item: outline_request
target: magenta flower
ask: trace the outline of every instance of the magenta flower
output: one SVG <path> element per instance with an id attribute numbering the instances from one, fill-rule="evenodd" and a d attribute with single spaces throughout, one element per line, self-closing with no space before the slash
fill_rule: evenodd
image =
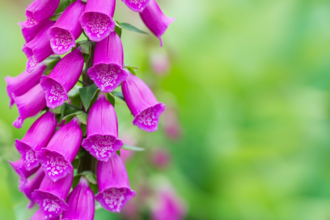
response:
<path id="1" fill-rule="evenodd" d="M 136 12 L 142 12 L 148 4 L 149 4 L 150 0 L 122 0 L 130 9 Z"/>
<path id="2" fill-rule="evenodd" d="M 15 144 L 17 149 L 22 156 L 23 162 L 24 160 L 24 165 L 27 170 L 30 170 L 39 166 L 39 162 L 36 157 L 36 152 L 45 147 L 55 132 L 57 124 L 56 116 L 48 110 L 47 112 L 38 118 L 33 124 L 30 128 L 25 135 L 22 140 L 16 139 Z"/>
<path id="3" fill-rule="evenodd" d="M 101 161 L 108 161 L 111 156 L 118 150 L 123 146 L 123 142 L 118 139 L 118 125 L 116 113 L 114 108 L 106 98 L 106 94 L 100 93 L 98 99 L 92 107 L 89 114 L 87 125 L 87 138 L 83 140 L 82 145 L 87 151 L 97 159 Z"/>
<path id="4" fill-rule="evenodd" d="M 49 19 L 54 13 L 58 6 L 60 2 L 60 0 L 35 0 L 27 7 L 26 11 L 26 15 L 27 19 L 24 24 L 27 26 L 33 26 L 37 24 L 43 20 Z"/>
<path id="5" fill-rule="evenodd" d="M 61 15 L 54 26 L 48 31 L 48 34 L 50 41 L 51 46 L 55 54 L 64 54 L 70 51 L 72 48 L 76 46 L 75 40 L 79 38 L 83 30 L 80 25 L 79 20 L 80 16 L 85 11 L 85 4 L 81 0 L 77 0 L 70 5 L 69 5 Z"/>
<path id="6" fill-rule="evenodd" d="M 128 107 L 135 118 L 134 117 L 133 123 L 134 125 L 139 127 L 139 128 L 148 132 L 155 132 L 158 128 L 159 118 L 162 113 L 165 109 L 165 104 L 159 103 L 152 92 L 149 88 L 142 80 L 130 73 L 129 73 L 127 78 L 122 84 L 122 92 Z"/>
<path id="7" fill-rule="evenodd" d="M 163 46 L 162 38 L 161 38 L 163 34 L 164 34 L 168 27 L 175 19 L 176 18 L 169 18 L 163 14 L 163 13 L 155 0 L 150 0 L 150 2 L 145 9 L 141 12 L 140 11 L 140 16 L 143 21 L 145 24 L 154 35 L 158 37 L 160 41 L 160 45 Z"/>
<path id="8" fill-rule="evenodd" d="M 32 194 L 32 199 L 37 203 L 44 214 L 44 219 L 52 218 L 60 216 L 62 212 L 68 209 L 68 206 L 65 200 L 69 193 L 72 184 L 73 178 L 73 174 L 70 174 L 56 182 L 54 182 L 46 176 L 43 179 L 38 190 L 35 190 Z"/>
<path id="9" fill-rule="evenodd" d="M 58 130 L 54 135 L 48 144 L 46 148 L 41 149 L 37 154 L 37 157 L 43 168 L 48 178 L 55 182 L 61 179 L 70 174 L 73 174 L 73 167 L 71 163 L 74 159 L 78 152 L 80 145 L 82 137 L 82 132 L 77 118 L 76 117 L 67 124 Z"/>
<path id="10" fill-rule="evenodd" d="M 38 169 L 40 167 L 35 168 L 31 170 L 27 170 L 24 165 L 22 158 L 17 161 L 14 162 L 8 161 L 9 163 L 18 175 L 19 177 L 19 188 L 21 192 L 23 190 L 25 185 L 27 182 L 27 178 L 34 174 Z"/>
<path id="11" fill-rule="evenodd" d="M 40 62 L 30 74 L 26 71 L 15 77 L 8 76 L 4 78 L 7 84 L 6 90 L 8 95 L 10 99 L 10 108 L 15 102 L 13 96 L 13 95 L 18 96 L 22 95 L 32 88 L 33 87 L 38 84 L 43 73 L 47 66 L 41 63 Z"/>
<path id="12" fill-rule="evenodd" d="M 115 154 L 106 162 L 99 161 L 97 165 L 97 181 L 99 192 L 94 198 L 107 210 L 113 212 L 120 212 L 124 205 L 135 196 L 135 191 L 130 189 L 128 175 L 124 164 L 120 157 L 116 154 Z"/>
<path id="13" fill-rule="evenodd" d="M 155 167 L 156 166 L 158 168 L 163 168 L 167 167 L 170 164 L 171 158 L 170 154 L 166 149 L 158 148 L 154 150 L 151 157 L 151 161 Z"/>
<path id="14" fill-rule="evenodd" d="M 86 178 L 82 177 L 81 177 L 79 183 L 70 194 L 67 201 L 69 207 L 63 214 L 61 219 L 64 220 L 92 220 L 94 219 L 95 207 L 94 195 L 92 190 L 90 189 L 88 180 Z"/>
<path id="15" fill-rule="evenodd" d="M 41 28 L 39 33 L 38 33 L 34 39 L 27 43 L 23 45 L 22 51 L 24 52 L 28 59 L 26 65 L 26 69 L 29 73 L 32 72 L 36 65 L 41 62 L 48 57 L 53 53 L 52 49 L 51 49 L 49 40 L 47 36 L 47 32 L 55 23 L 54 21 L 48 23 Z"/>
<path id="16" fill-rule="evenodd" d="M 175 140 L 179 139 L 182 135 L 182 130 L 179 119 L 178 118 L 177 112 L 175 108 L 172 107 L 167 109 L 166 110 L 164 113 L 163 128 L 164 126 L 165 133 L 170 139 Z"/>
<path id="17" fill-rule="evenodd" d="M 47 104 L 48 107 L 53 109 L 61 105 L 69 99 L 67 94 L 74 86 L 77 82 L 81 74 L 83 68 L 84 62 L 83 54 L 80 51 L 79 46 L 77 49 L 68 54 L 63 58 L 59 61 L 55 67 L 48 76 L 44 75 L 41 80 L 40 84 L 45 92 Z"/>
<path id="18" fill-rule="evenodd" d="M 44 25 L 48 25 L 49 23 L 53 23 L 53 21 L 49 20 L 44 20 L 33 26 L 27 26 L 25 22 L 19 22 L 18 24 L 21 26 L 22 30 L 22 34 L 26 42 L 27 43 L 31 41 L 31 40 L 35 38 L 35 36 L 39 33 L 42 28 L 43 30 Z"/>
<path id="19" fill-rule="evenodd" d="M 44 214 L 42 210 L 40 208 L 39 210 L 35 212 L 36 213 L 32 216 L 31 220 L 40 220 L 44 219 Z M 56 218 L 47 218 L 47 220 L 59 220 L 59 217 L 54 217 Z"/>
<path id="20" fill-rule="evenodd" d="M 15 96 L 13 93 L 13 98 L 15 103 L 16 103 L 18 109 L 19 117 L 14 121 L 13 126 L 17 128 L 21 128 L 26 118 L 31 117 L 36 115 L 46 107 L 46 104 L 45 93 L 40 85 L 41 84 L 37 84 L 27 92 L 20 96 Z"/>
<path id="21" fill-rule="evenodd" d="M 113 19 L 114 11 L 115 13 L 116 0 L 88 0 L 87 2 L 85 11 L 80 18 L 80 22 L 81 26 L 84 30 L 89 39 L 93 41 L 98 42 L 109 36 L 110 32 L 114 31 L 115 27 L 115 22 Z"/>
<path id="22" fill-rule="evenodd" d="M 93 63 L 94 65 L 88 71 L 89 76 L 100 89 L 103 92 L 108 93 L 113 91 L 117 87 L 125 80 L 127 76 L 127 72 L 123 70 L 123 50 L 122 43 L 120 38 L 116 32 L 112 32 L 109 36 L 100 42 L 96 43 Z"/>
<path id="23" fill-rule="evenodd" d="M 40 185 L 44 177 L 44 170 L 40 167 L 37 171 L 34 177 L 30 179 L 28 179 L 26 184 L 23 186 L 21 190 L 30 201 L 30 203 L 28 206 L 28 208 L 32 208 L 34 206 L 35 202 L 32 198 L 32 193 L 39 188 Z"/>

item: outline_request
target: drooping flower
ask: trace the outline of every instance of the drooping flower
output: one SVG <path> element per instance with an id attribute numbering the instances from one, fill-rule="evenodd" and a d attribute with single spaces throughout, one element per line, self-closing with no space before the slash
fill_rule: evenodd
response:
<path id="1" fill-rule="evenodd" d="M 142 12 L 148 4 L 149 4 L 150 0 L 122 0 L 130 9 L 136 12 Z"/>
<path id="2" fill-rule="evenodd" d="M 45 147 L 56 130 L 57 122 L 55 115 L 52 112 L 48 111 L 38 118 L 33 124 L 30 128 L 25 135 L 22 140 L 16 139 L 15 144 L 17 149 L 22 156 L 23 162 L 24 160 L 24 165 L 27 170 L 30 170 L 39 166 L 39 162 L 36 157 L 36 152 Z"/>
<path id="3" fill-rule="evenodd" d="M 56 23 L 54 21 L 48 23 L 42 27 L 38 34 L 36 35 L 34 39 L 27 43 L 23 45 L 22 51 L 24 52 L 28 59 L 26 65 L 26 69 L 29 73 L 32 72 L 36 65 L 41 62 L 52 54 L 53 54 L 53 52 L 50 46 L 50 43 L 47 35 L 47 31 Z"/>
<path id="4" fill-rule="evenodd" d="M 117 87 L 125 80 L 127 76 L 127 72 L 123 68 L 123 50 L 122 43 L 120 38 L 115 31 L 110 33 L 108 37 L 101 41 L 96 43 L 94 56 L 93 65 L 88 71 L 89 76 L 100 89 L 103 92 L 108 93 L 113 91 Z"/>
<path id="5" fill-rule="evenodd" d="M 120 157 L 116 154 L 115 154 L 106 162 L 99 161 L 97 165 L 97 181 L 99 192 L 94 198 L 107 210 L 113 212 L 120 212 L 124 205 L 135 196 L 135 191 L 130 189 L 128 175 L 124 164 Z"/>
<path id="6" fill-rule="evenodd" d="M 67 124 L 59 129 L 54 135 L 49 142 L 46 148 L 41 149 L 37 154 L 37 157 L 43 168 L 47 177 L 54 181 L 58 181 L 68 175 L 73 174 L 73 167 L 71 163 L 74 159 L 78 152 L 80 145 L 82 137 L 82 132 L 77 118 L 76 117 Z"/>
<path id="7" fill-rule="evenodd" d="M 53 23 L 53 21 L 51 20 L 44 20 L 33 26 L 27 26 L 25 22 L 19 22 L 18 24 L 21 26 L 22 30 L 22 34 L 24 38 L 26 43 L 30 42 L 33 38 L 34 39 L 37 34 L 43 29 L 44 25 L 48 25 L 49 23 Z"/>
<path id="8" fill-rule="evenodd" d="M 114 12 L 115 12 L 116 0 L 88 0 L 86 5 L 86 9 L 80 18 L 80 22 L 81 26 L 84 30 L 89 39 L 93 41 L 98 42 L 109 36 L 110 32 L 114 31 L 115 27 L 115 22 L 113 18 Z"/>
<path id="9" fill-rule="evenodd" d="M 122 147 L 123 143 L 122 141 L 118 139 L 118 123 L 116 113 L 114 108 L 111 104 L 107 99 L 105 93 L 100 93 L 100 94 L 97 100 L 90 110 L 87 125 L 87 138 L 83 140 L 82 145 L 87 151 L 97 159 L 103 161 L 108 161 L 111 156 L 118 150 Z"/>
<path id="10" fill-rule="evenodd" d="M 28 179 L 26 184 L 23 186 L 21 190 L 30 201 L 28 208 L 32 208 L 34 206 L 35 202 L 32 198 L 32 193 L 39 188 L 40 185 L 44 177 L 44 171 L 41 166 L 39 168 L 36 173 L 35 176 L 30 179 Z"/>
<path id="11" fill-rule="evenodd" d="M 26 15 L 27 19 L 25 22 L 25 26 L 33 26 L 44 20 L 49 19 L 54 13 L 58 6 L 60 2 L 60 0 L 35 0 L 27 7 L 26 11 Z"/>
<path id="12" fill-rule="evenodd" d="M 61 15 L 54 26 L 49 30 L 48 34 L 50 41 L 51 46 L 55 54 L 64 54 L 70 51 L 74 47 L 76 46 L 75 40 L 79 38 L 83 30 L 80 25 L 79 20 L 80 16 L 81 16 L 85 9 L 85 4 L 81 0 L 77 0 L 70 5 L 69 5 Z"/>
<path id="13" fill-rule="evenodd" d="M 19 75 L 15 77 L 11 77 L 9 76 L 5 77 L 5 80 L 7 84 L 6 90 L 8 95 L 10 99 L 10 108 L 15 102 L 13 98 L 13 95 L 18 96 L 22 95 L 25 93 L 40 82 L 40 79 L 43 73 L 47 66 L 41 63 L 40 62 L 30 74 L 26 71 L 23 72 Z"/>
<path id="14" fill-rule="evenodd" d="M 62 212 L 68 209 L 68 206 L 65 200 L 69 193 L 72 183 L 73 177 L 73 173 L 55 182 L 51 180 L 45 175 L 40 185 L 39 189 L 35 190 L 32 194 L 32 199 L 37 203 L 44 214 L 44 219 L 52 218 L 60 216 Z"/>
<path id="15" fill-rule="evenodd" d="M 32 217 L 31 220 L 40 220 L 44 219 L 44 214 L 42 210 L 40 209 L 38 209 Z M 47 220 L 59 220 L 59 217 L 54 217 L 56 218 L 47 218 Z"/>
<path id="16" fill-rule="evenodd" d="M 95 203 L 93 191 L 90 189 L 88 180 L 84 177 L 80 177 L 80 181 L 78 184 L 70 194 L 67 201 L 69 207 L 63 214 L 61 219 L 64 220 L 92 220 L 94 219 L 95 207 Z"/>
<path id="17" fill-rule="evenodd" d="M 83 68 L 84 62 L 83 54 L 80 51 L 79 47 L 73 51 L 60 60 L 48 76 L 44 75 L 41 80 L 40 84 L 45 92 L 47 104 L 48 107 L 53 109 L 61 105 L 69 99 L 67 94 L 74 86 L 77 82 L 81 74 Z"/>
<path id="18" fill-rule="evenodd" d="M 160 41 L 160 45 L 163 46 L 162 38 L 161 38 L 163 34 L 164 34 L 168 27 L 175 19 L 176 18 L 169 18 L 163 14 L 163 13 L 155 0 L 150 0 L 150 2 L 145 9 L 141 12 L 140 11 L 140 16 L 143 21 L 145 24 L 154 35 L 158 37 Z"/>
<path id="19" fill-rule="evenodd" d="M 149 88 L 142 80 L 130 73 L 129 73 L 127 78 L 122 84 L 122 92 L 128 107 L 135 118 L 134 117 L 133 123 L 134 125 L 139 127 L 139 128 L 148 132 L 155 132 L 158 128 L 159 118 L 162 113 L 165 109 L 165 104 L 159 103 L 152 92 Z"/>
<path id="20" fill-rule="evenodd" d="M 19 117 L 14 121 L 13 126 L 17 128 L 21 128 L 26 118 L 31 117 L 36 115 L 46 107 L 46 104 L 45 93 L 39 83 L 32 88 L 21 96 L 16 96 L 14 93 L 13 96 L 14 101 L 16 104 L 18 109 Z"/>

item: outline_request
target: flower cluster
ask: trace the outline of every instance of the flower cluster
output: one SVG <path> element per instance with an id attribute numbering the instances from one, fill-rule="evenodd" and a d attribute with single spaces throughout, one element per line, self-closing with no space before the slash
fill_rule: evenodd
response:
<path id="1" fill-rule="evenodd" d="M 127 171 L 119 153 L 124 144 L 118 137 L 118 123 L 115 108 L 115 99 L 119 98 L 125 101 L 134 118 L 133 124 L 144 131 L 153 132 L 158 129 L 159 118 L 165 109 L 165 105 L 158 102 L 150 88 L 139 78 L 135 75 L 134 68 L 125 66 L 121 34 L 122 25 L 113 19 L 116 0 L 76 0 L 71 2 L 58 0 L 34 0 L 26 9 L 26 21 L 19 23 L 25 42 L 22 50 L 27 57 L 26 70 L 16 77 L 6 77 L 7 91 L 10 101 L 10 107 L 16 103 L 19 115 L 12 125 L 21 129 L 25 119 L 35 116 L 43 112 L 28 130 L 23 138 L 14 142 L 21 157 L 18 161 L 9 162 L 19 176 L 19 188 L 31 202 L 27 208 L 31 208 L 36 202 L 40 207 L 31 219 L 93 219 L 95 210 L 95 198 L 107 211 L 120 212 L 124 205 L 136 195 L 130 187 Z M 161 37 L 174 19 L 168 18 L 163 14 L 155 0 L 123 0 L 130 9 L 139 13 L 143 21 L 153 34 L 159 38 L 162 46 Z M 79 93 L 72 97 L 69 92 L 75 87 L 79 88 Z M 88 40 L 76 42 L 83 32 Z M 121 85 L 122 92 L 114 91 Z M 91 185 L 97 184 L 96 191 Z M 79 87 L 76 83 L 81 83 L 84 87 Z"/>

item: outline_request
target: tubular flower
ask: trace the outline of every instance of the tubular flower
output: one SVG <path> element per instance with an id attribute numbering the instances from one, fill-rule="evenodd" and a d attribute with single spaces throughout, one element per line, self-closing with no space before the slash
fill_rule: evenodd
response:
<path id="1" fill-rule="evenodd" d="M 42 168 L 40 167 L 33 178 L 27 180 L 27 183 L 23 186 L 21 191 L 23 191 L 26 197 L 30 200 L 30 205 L 29 203 L 28 208 L 32 208 L 34 206 L 35 202 L 32 198 L 32 193 L 39 188 L 40 185 L 44 177 L 44 172 Z"/>
<path id="2" fill-rule="evenodd" d="M 130 9 L 136 12 L 142 12 L 148 4 L 149 4 L 150 0 L 122 0 Z"/>
<path id="3" fill-rule="evenodd" d="M 58 130 L 54 135 L 48 144 L 46 148 L 42 149 L 37 153 L 37 157 L 43 168 L 47 177 L 54 181 L 58 181 L 68 175 L 73 173 L 73 167 L 71 163 L 74 159 L 78 152 L 80 145 L 82 137 L 82 132 L 77 118 L 76 117 L 67 124 Z"/>
<path id="4" fill-rule="evenodd" d="M 114 212 L 120 212 L 124 205 L 135 196 L 135 191 L 130 189 L 128 175 L 124 164 L 120 157 L 115 153 L 107 162 L 103 162 L 99 161 L 97 165 L 97 181 L 99 192 L 95 198 L 105 209 Z"/>
<path id="5" fill-rule="evenodd" d="M 24 160 L 24 165 L 27 170 L 30 170 L 39 166 L 39 162 L 36 157 L 36 152 L 45 147 L 56 130 L 57 122 L 55 115 L 49 111 L 48 111 L 37 119 L 30 128 L 25 135 L 21 141 L 16 139 L 15 144 L 17 149 L 22 156 L 23 162 Z"/>
<path id="6" fill-rule="evenodd" d="M 118 139 L 118 125 L 116 113 L 114 108 L 107 99 L 105 94 L 100 93 L 98 99 L 92 107 L 89 114 L 87 125 L 87 138 L 83 140 L 82 145 L 87 151 L 97 159 L 103 161 L 108 161 L 111 156 L 118 150 L 123 146 L 123 142 Z"/>
<path id="7" fill-rule="evenodd" d="M 53 23 L 53 21 L 49 20 L 44 20 L 33 26 L 27 26 L 25 22 L 19 22 L 18 24 L 21 26 L 22 30 L 22 34 L 24 38 L 26 43 L 30 42 L 33 38 L 34 39 L 37 34 L 43 29 L 44 25 L 48 25 L 49 23 Z"/>
<path id="8" fill-rule="evenodd" d="M 80 22 L 81 26 L 84 30 L 89 39 L 93 41 L 98 42 L 102 40 L 108 36 L 115 28 L 115 22 L 113 19 L 114 11 L 115 13 L 116 0 L 89 0 L 87 2 L 85 11 L 80 18 Z"/>
<path id="9" fill-rule="evenodd" d="M 116 32 L 111 32 L 109 36 L 100 42 L 96 43 L 94 56 L 93 65 L 88 71 L 89 76 L 100 89 L 103 92 L 108 93 L 113 91 L 117 87 L 125 80 L 127 76 L 127 72 L 123 70 L 123 50 L 122 43 L 120 38 Z"/>
<path id="10" fill-rule="evenodd" d="M 30 74 L 26 71 L 23 72 L 19 75 L 15 77 L 11 77 L 9 76 L 5 77 L 5 80 L 7 84 L 6 90 L 8 95 L 10 99 L 10 108 L 15 102 L 13 96 L 13 95 L 18 96 L 22 95 L 28 91 L 30 89 L 39 83 L 41 77 L 43 73 L 47 66 L 41 63 L 40 62 Z"/>
<path id="11" fill-rule="evenodd" d="M 69 193 L 72 183 L 73 178 L 73 174 L 70 174 L 55 183 L 46 176 L 43 179 L 38 190 L 35 190 L 32 194 L 32 199 L 37 203 L 44 214 L 45 219 L 57 217 L 61 215 L 63 211 L 67 210 L 68 206 L 65 200 Z"/>
<path id="12" fill-rule="evenodd" d="M 139 127 L 139 128 L 148 132 L 155 132 L 158 128 L 159 118 L 165 109 L 165 104 L 159 103 L 152 92 L 149 88 L 142 80 L 130 73 L 129 73 L 128 77 L 122 84 L 122 92 L 128 107 L 135 118 L 134 117 L 133 123 L 134 125 Z"/>
<path id="13" fill-rule="evenodd" d="M 36 65 L 41 62 L 52 54 L 53 52 L 50 46 L 49 40 L 47 36 L 47 32 L 55 23 L 54 21 L 48 23 L 42 27 L 40 31 L 35 37 L 35 38 L 28 43 L 24 44 L 22 51 L 24 52 L 28 59 L 26 65 L 26 69 L 29 73 L 32 72 Z"/>
<path id="14" fill-rule="evenodd" d="M 61 219 L 64 220 L 77 220 L 75 219 L 84 220 L 92 220 L 94 219 L 95 207 L 95 203 L 93 191 L 90 189 L 88 180 L 86 178 L 82 177 L 81 176 L 79 184 L 75 187 L 75 188 L 70 194 L 67 201 L 69 207 L 63 214 Z"/>
<path id="15" fill-rule="evenodd" d="M 176 18 L 169 18 L 163 14 L 163 13 L 155 0 L 150 0 L 150 2 L 145 9 L 141 12 L 140 11 L 140 16 L 143 21 L 145 24 L 154 35 L 158 37 L 160 41 L 160 45 L 163 46 L 162 38 L 161 38 L 163 34 L 164 34 L 168 27 L 175 19 Z"/>
<path id="16" fill-rule="evenodd" d="M 33 26 L 46 19 L 48 20 L 54 13 L 58 6 L 60 2 L 60 0 L 35 0 L 27 7 L 26 12 L 27 21 L 26 19 L 25 24 L 27 26 Z"/>
<path id="17" fill-rule="evenodd" d="M 9 163 L 18 175 L 20 177 L 19 180 L 19 188 L 21 192 L 23 190 L 25 185 L 27 182 L 27 178 L 34 174 L 38 169 L 39 168 L 35 168 L 31 170 L 27 170 L 24 165 L 24 163 L 22 159 L 18 159 L 20 160 L 14 162 L 8 161 Z"/>
<path id="18" fill-rule="evenodd" d="M 39 210 L 35 212 L 36 213 L 32 216 L 31 220 L 40 220 L 44 219 L 44 214 L 42 210 L 40 208 Z M 56 218 L 46 218 L 49 220 L 59 220 L 59 217 L 54 217 Z"/>
<path id="19" fill-rule="evenodd" d="M 58 62 L 58 63 L 48 76 L 44 75 L 41 80 L 40 83 L 45 93 L 47 104 L 48 107 L 53 109 L 61 105 L 69 99 L 67 94 L 74 86 L 77 82 L 79 78 L 83 68 L 84 63 L 84 59 L 82 54 L 79 48 L 68 54 Z"/>
<path id="20" fill-rule="evenodd" d="M 80 15 L 84 12 L 85 8 L 85 4 L 80 0 L 76 0 L 75 2 L 70 5 L 65 10 L 61 15 L 54 26 L 48 31 L 48 36 L 50 40 L 50 44 L 55 54 L 64 54 L 70 51 L 72 48 L 76 46 L 75 40 L 79 38 L 83 30 L 80 25 L 79 21 Z"/>
<path id="21" fill-rule="evenodd" d="M 22 124 L 23 124 L 25 119 L 36 115 L 46 107 L 45 93 L 40 85 L 41 84 L 37 84 L 27 92 L 20 96 L 15 96 L 13 93 L 13 99 L 17 106 L 19 114 L 19 117 L 14 121 L 13 126 L 17 128 L 21 128 Z"/>

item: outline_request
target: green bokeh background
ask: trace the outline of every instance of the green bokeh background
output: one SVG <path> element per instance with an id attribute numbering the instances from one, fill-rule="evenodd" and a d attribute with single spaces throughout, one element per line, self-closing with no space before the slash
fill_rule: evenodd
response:
<path id="1" fill-rule="evenodd" d="M 171 54 L 171 66 L 168 75 L 157 78 L 157 83 L 165 92 L 175 94 L 184 135 L 180 141 L 170 141 L 160 137 L 162 130 L 146 136 L 155 144 L 166 146 L 172 153 L 172 164 L 168 171 L 164 171 L 188 206 L 188 219 L 259 220 L 330 220 L 330 123 L 329 119 L 330 71 L 330 2 L 325 0 L 179 0 L 158 0 L 165 14 L 176 19 L 164 36 L 164 49 Z M 17 190 L 17 178 L 7 163 L 7 159 L 19 159 L 14 146 L 14 138 L 22 138 L 27 129 L 34 119 L 28 119 L 20 131 L 11 126 L 17 115 L 16 106 L 9 110 L 4 80 L 0 80 L 0 153 L 0 219 L 29 219 L 34 210 L 24 211 L 28 201 Z M 30 0 L 0 0 L 0 71 L 1 77 L 18 75 L 25 67 L 26 56 L 20 51 L 24 42 L 17 22 L 25 20 L 24 11 Z M 157 48 L 159 43 L 155 37 L 124 31 L 123 36 L 126 63 L 141 67 L 138 73 L 147 81 L 150 71 L 148 54 L 150 48 Z M 147 30 L 136 13 L 129 11 L 121 1 L 117 1 L 116 20 L 132 23 L 143 30 Z M 116 219 L 113 215 L 99 211 L 97 219 Z"/>

